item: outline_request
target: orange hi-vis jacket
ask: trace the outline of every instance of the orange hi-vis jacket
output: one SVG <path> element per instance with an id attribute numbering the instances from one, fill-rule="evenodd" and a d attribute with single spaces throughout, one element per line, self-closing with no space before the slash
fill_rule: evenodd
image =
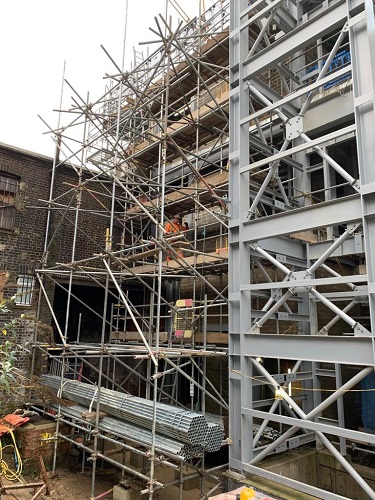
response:
<path id="1" fill-rule="evenodd" d="M 186 230 L 187 228 L 179 223 L 172 223 L 168 222 L 165 226 L 166 233 L 168 234 L 182 232 Z"/>

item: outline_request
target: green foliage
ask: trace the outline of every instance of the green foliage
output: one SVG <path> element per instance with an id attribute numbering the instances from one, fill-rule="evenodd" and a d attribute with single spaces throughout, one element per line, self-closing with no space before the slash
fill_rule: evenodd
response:
<path id="1" fill-rule="evenodd" d="M 16 339 L 16 327 L 20 320 L 18 319 L 13 319 L 8 322 L 0 326 L 1 341 L 0 346 L 0 389 L 5 390 L 9 390 L 12 384 L 16 382 L 19 371 L 15 364 L 17 360 L 17 353 L 21 346 L 18 345 Z"/>
<path id="2" fill-rule="evenodd" d="M 5 314 L 11 312 L 9 308 L 8 307 L 8 301 L 4 299 L 3 299 L 1 300 L 0 301 L 0 314 Z"/>
<path id="3" fill-rule="evenodd" d="M 38 332 L 39 338 L 49 341 L 53 336 L 53 332 L 51 327 L 37 320 L 33 315 L 27 314 L 22 314 L 18 317 L 3 322 L 1 316 L 12 312 L 11 305 L 15 298 L 14 296 L 9 300 L 0 300 L 0 418 L 7 413 L 12 413 L 16 408 L 20 408 L 31 399 L 38 401 L 51 400 L 59 400 L 55 395 L 50 394 L 46 387 L 39 383 L 38 377 L 32 376 L 27 376 L 16 366 L 17 362 L 17 356 L 29 351 L 29 342 L 18 343 L 17 338 L 17 332 L 23 327 L 30 327 Z"/>

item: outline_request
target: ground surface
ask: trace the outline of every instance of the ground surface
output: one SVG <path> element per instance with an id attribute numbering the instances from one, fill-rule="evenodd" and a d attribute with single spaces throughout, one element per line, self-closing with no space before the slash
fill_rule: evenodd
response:
<path id="1" fill-rule="evenodd" d="M 89 500 L 91 497 L 91 472 L 87 471 L 83 474 L 79 471 L 72 471 L 67 468 L 60 468 L 56 470 L 55 475 L 49 478 L 49 482 L 51 490 L 51 495 L 42 495 L 37 498 L 43 500 Z M 95 496 L 100 495 L 113 488 L 121 479 L 118 474 L 111 471 L 102 470 L 98 470 L 95 483 Z M 175 486 L 170 486 L 154 494 L 154 500 L 179 500 L 179 488 Z M 26 490 L 15 490 L 0 496 L 1 500 L 30 500 L 34 493 L 32 489 Z M 175 479 L 172 471 L 164 467 L 157 471 L 157 479 L 163 482 Z M 183 500 L 198 500 L 200 496 L 200 489 L 192 489 L 187 491 L 183 491 Z M 37 481 L 41 479 L 24 476 L 25 482 Z M 112 492 L 100 498 L 108 500 L 112 498 Z M 142 498 L 148 499 L 148 494 Z M 208 484 L 207 489 L 213 486 Z M 14 484 L 6 481 L 3 483 Z"/>
<path id="2" fill-rule="evenodd" d="M 91 474 L 86 474 L 77 473 L 62 469 L 58 469 L 53 477 L 49 478 L 49 482 L 51 490 L 51 495 L 42 495 L 37 498 L 44 500 L 83 500 L 90 499 L 91 495 Z M 35 492 L 31 489 L 22 490 L 18 489 L 7 492 L 5 495 L 0 496 L 1 500 L 30 500 Z M 108 476 L 98 475 L 96 483 L 96 488 L 95 495 L 106 492 L 113 487 L 117 478 Z M 24 476 L 23 478 L 26 483 L 37 481 L 41 479 Z M 102 499 L 112 499 L 112 493 L 110 493 Z M 11 483 L 4 481 L 4 483 L 11 484 L 18 484 L 16 483 Z"/>

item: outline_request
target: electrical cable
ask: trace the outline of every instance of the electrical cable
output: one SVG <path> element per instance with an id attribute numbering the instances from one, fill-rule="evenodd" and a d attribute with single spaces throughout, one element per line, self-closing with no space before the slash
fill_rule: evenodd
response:
<path id="1" fill-rule="evenodd" d="M 13 431 L 9 427 L 8 431 L 11 436 L 13 443 L 3 446 L 1 439 L 0 442 L 0 475 L 4 476 L 7 480 L 12 481 L 17 481 L 15 480 L 21 481 L 21 477 L 23 465 L 21 456 L 18 449 Z M 13 448 L 14 451 L 16 470 L 12 471 L 8 464 L 6 462 L 3 457 L 3 452 L 8 448 Z"/>

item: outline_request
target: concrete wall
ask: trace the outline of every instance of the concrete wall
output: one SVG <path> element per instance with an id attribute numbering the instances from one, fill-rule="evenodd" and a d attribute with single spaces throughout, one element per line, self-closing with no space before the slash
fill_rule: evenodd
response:
<path id="1" fill-rule="evenodd" d="M 308 448 L 303 448 L 301 449 L 297 449 L 292 453 L 288 454 L 276 455 L 261 463 L 262 468 L 266 469 L 291 479 L 297 480 L 304 483 L 317 486 L 318 480 L 318 472 L 317 455 L 315 451 Z"/>
<path id="2" fill-rule="evenodd" d="M 340 495 L 357 500 L 368 500 L 368 496 L 349 474 L 329 453 L 324 451 L 317 454 L 319 487 L 326 489 Z M 371 468 L 355 464 L 354 467 L 359 473 L 365 481 L 369 484 L 371 488 L 375 490 L 375 471 Z"/>
<path id="3" fill-rule="evenodd" d="M 322 449 L 317 451 L 307 447 L 298 449 L 289 454 L 285 454 L 275 455 L 261 462 L 260 466 L 264 469 L 274 472 L 282 476 L 302 482 L 328 491 L 343 496 L 357 500 L 367 500 L 368 496 L 336 459 L 327 451 Z M 371 488 L 375 489 L 375 472 L 372 468 L 359 465 L 353 464 L 354 469 L 358 471 Z M 291 490 L 289 495 L 288 490 L 283 487 L 283 495 L 277 484 L 267 481 L 268 488 L 267 489 L 270 493 L 279 494 L 284 498 L 302 498 L 294 495 L 295 490 Z M 260 488 L 265 487 L 263 479 L 252 476 L 251 480 L 253 485 Z M 351 462 L 350 455 L 346 459 Z M 306 498 L 312 498 L 307 495 Z"/>

